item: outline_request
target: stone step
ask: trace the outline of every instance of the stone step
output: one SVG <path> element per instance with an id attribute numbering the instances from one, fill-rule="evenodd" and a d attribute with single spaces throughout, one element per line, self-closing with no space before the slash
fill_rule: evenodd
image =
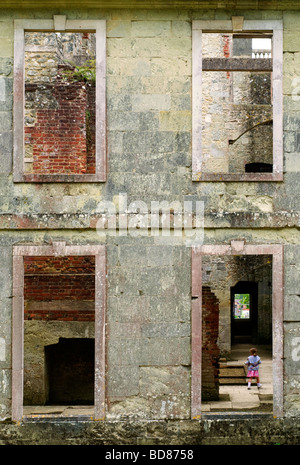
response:
<path id="1" fill-rule="evenodd" d="M 273 399 L 273 394 L 265 394 L 260 391 L 259 394 L 259 399 L 264 402 L 265 401 L 272 401 Z"/>
<path id="2" fill-rule="evenodd" d="M 220 385 L 245 385 L 246 381 L 246 373 L 243 365 L 226 365 L 228 366 L 223 366 L 219 368 L 219 377 L 218 375 Z"/>
<path id="3" fill-rule="evenodd" d="M 246 379 L 241 379 L 235 378 L 237 379 L 219 379 L 219 385 L 223 385 L 221 386 L 228 385 L 246 385 Z"/>

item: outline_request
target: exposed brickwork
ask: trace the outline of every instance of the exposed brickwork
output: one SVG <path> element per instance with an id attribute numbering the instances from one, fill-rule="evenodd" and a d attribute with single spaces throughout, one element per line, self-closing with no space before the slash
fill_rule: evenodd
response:
<path id="1" fill-rule="evenodd" d="M 61 273 L 93 273 L 95 264 L 95 256 L 64 256 L 53 257 L 51 256 L 47 257 L 43 256 L 24 256 L 24 274 L 38 274 Z"/>
<path id="2" fill-rule="evenodd" d="M 46 276 L 25 276 L 24 294 L 25 300 L 69 300 L 67 299 L 76 300 L 92 300 L 94 297 L 94 276 L 89 275 L 75 276 L 77 275 L 63 276 L 44 275 Z"/>
<path id="3" fill-rule="evenodd" d="M 82 174 L 95 172 L 95 86 L 81 82 L 71 82 L 58 79 L 54 84 L 43 84 L 52 94 L 56 108 L 37 108 L 35 116 L 35 125 L 25 127 L 25 143 L 32 147 L 33 164 L 32 169 L 33 174 Z M 27 84 L 26 91 L 36 91 L 37 84 Z"/>
<path id="4" fill-rule="evenodd" d="M 87 84 L 87 96 L 86 129 L 86 139 L 87 155 L 87 159 L 86 174 L 96 174 L 96 162 L 95 164 L 96 156 L 96 140 L 95 136 L 96 128 L 96 104 L 95 106 L 96 98 L 96 89 L 95 85 Z"/>
<path id="5" fill-rule="evenodd" d="M 202 287 L 202 308 L 203 314 L 202 343 L 202 396 L 203 400 L 217 400 L 219 396 L 218 375 L 218 360 L 220 352 L 217 344 L 218 338 L 219 314 L 219 302 L 215 295 L 211 291 L 209 287 Z"/>
<path id="6" fill-rule="evenodd" d="M 94 301 L 95 293 L 94 257 L 85 257 L 78 256 L 74 257 L 24 257 L 24 265 L 25 269 L 24 282 L 25 319 L 72 321 L 94 321 L 94 311 L 83 303 L 82 306 L 74 305 L 61 305 L 61 301 L 69 303 L 79 301 Z M 28 305 L 32 301 L 36 301 L 52 303 L 45 308 Z"/>

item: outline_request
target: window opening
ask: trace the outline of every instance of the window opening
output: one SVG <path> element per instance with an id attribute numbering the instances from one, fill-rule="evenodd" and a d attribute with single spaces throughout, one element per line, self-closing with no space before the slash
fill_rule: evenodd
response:
<path id="1" fill-rule="evenodd" d="M 276 26 L 273 31 L 259 31 L 259 21 L 246 21 L 239 31 L 232 30 L 233 26 L 230 21 L 217 21 L 220 30 L 224 28 L 223 32 L 213 30 L 214 21 L 194 21 L 193 31 L 193 180 L 223 181 L 230 180 L 239 181 L 282 180 L 282 148 L 282 41 L 280 25 L 270 24 L 270 28 Z"/>
<path id="2" fill-rule="evenodd" d="M 91 33 L 37 32 L 25 32 L 25 114 L 24 121 L 25 143 L 25 174 L 71 175 L 86 174 L 95 174 L 95 89 L 96 85 L 95 50 L 95 34 Z"/>
<path id="3" fill-rule="evenodd" d="M 14 85 L 14 182 L 106 182 L 106 24 L 104 20 L 88 20 L 84 21 L 68 20 L 64 15 L 57 15 L 51 20 L 15 20 Z"/>

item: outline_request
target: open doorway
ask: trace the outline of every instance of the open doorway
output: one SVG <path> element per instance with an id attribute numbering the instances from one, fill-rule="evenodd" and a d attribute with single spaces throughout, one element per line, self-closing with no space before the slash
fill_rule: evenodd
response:
<path id="1" fill-rule="evenodd" d="M 283 395 L 282 374 L 283 282 L 282 246 L 248 246 L 242 241 L 232 241 L 231 246 L 204 246 L 193 249 L 192 260 L 192 290 L 193 294 L 192 309 L 192 407 L 193 418 L 198 418 L 197 412 L 208 414 L 220 411 L 229 411 L 271 413 L 275 416 L 281 416 Z M 257 346 L 263 357 L 262 379 L 265 383 L 264 392 L 257 389 L 247 392 L 247 380 L 244 365 L 252 346 Z M 251 400 L 245 398 L 251 392 Z M 195 371 L 200 368 L 200 375 Z"/>
<path id="2" fill-rule="evenodd" d="M 94 338 L 60 338 L 58 343 L 45 346 L 46 377 L 47 387 L 47 403 L 50 405 L 94 405 L 94 351 L 95 349 Z"/>
<path id="3" fill-rule="evenodd" d="M 251 343 L 252 345 L 257 343 L 257 323 L 258 309 L 257 305 L 258 303 L 258 282 L 251 282 L 243 281 L 237 283 L 235 286 L 231 287 L 231 344 L 240 343 Z"/>
<path id="4" fill-rule="evenodd" d="M 211 256 L 207 255 L 202 257 L 202 273 L 203 277 L 202 300 L 202 328 L 203 332 L 202 353 L 202 400 L 205 407 L 211 411 L 241 409 L 239 410 L 272 411 L 272 381 L 269 371 L 269 362 L 272 356 L 271 338 L 272 334 L 272 306 L 271 302 L 272 288 L 272 257 L 268 255 L 245 255 Z M 247 380 L 247 371 L 245 365 L 250 348 L 263 343 L 264 354 L 269 361 L 264 360 L 262 370 L 264 377 L 264 392 L 246 392 Z M 256 385 L 256 379 L 252 386 Z"/>
<path id="5" fill-rule="evenodd" d="M 94 405 L 94 362 L 95 308 L 95 256 L 26 256 L 24 260 L 24 404 L 26 412 L 30 413 L 31 406 L 52 405 Z"/>
<path id="6" fill-rule="evenodd" d="M 33 415 L 76 416 L 81 415 L 101 419 L 105 417 L 105 327 L 106 301 L 106 248 L 102 245 L 68 245 L 64 242 L 57 242 L 50 245 L 20 245 L 14 247 L 13 264 L 13 320 L 12 343 L 12 419 L 19 422 L 24 415 L 28 417 Z M 67 408 L 57 408 L 62 404 Z M 84 407 L 78 410 L 79 405 Z"/>

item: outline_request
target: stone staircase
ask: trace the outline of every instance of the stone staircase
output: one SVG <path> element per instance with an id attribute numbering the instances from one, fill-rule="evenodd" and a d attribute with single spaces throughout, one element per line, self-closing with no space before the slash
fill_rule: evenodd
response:
<path id="1" fill-rule="evenodd" d="M 241 385 L 245 386 L 247 381 L 246 377 L 247 371 L 244 365 L 238 361 L 234 363 L 227 363 L 227 358 L 219 358 L 219 373 L 218 377 L 220 386 L 233 385 Z"/>
<path id="2" fill-rule="evenodd" d="M 247 382 L 246 375 L 246 371 L 244 366 L 236 364 L 237 365 L 228 365 L 225 363 L 220 363 L 219 372 L 219 385 L 241 385 L 245 386 Z"/>
<path id="3" fill-rule="evenodd" d="M 219 364 L 219 386 L 244 386 L 246 389 L 247 381 L 247 370 L 246 366 L 238 362 L 234 363 L 227 364 L 226 359 L 220 359 Z M 260 390 L 257 394 L 260 401 L 260 405 L 264 408 L 268 406 L 268 404 L 272 403 L 273 397 L 272 393 L 262 391 Z M 256 380 L 252 378 L 252 387 L 256 386 Z"/>

